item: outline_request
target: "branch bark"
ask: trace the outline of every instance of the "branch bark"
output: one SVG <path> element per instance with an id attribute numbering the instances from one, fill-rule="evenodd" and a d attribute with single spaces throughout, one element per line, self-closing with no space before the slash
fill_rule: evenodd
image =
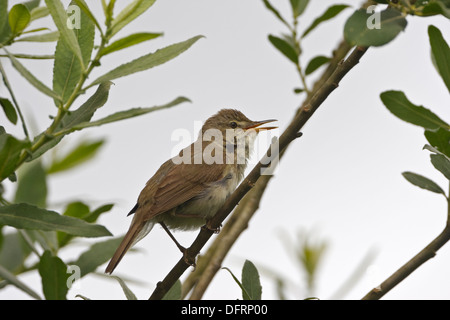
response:
<path id="1" fill-rule="evenodd" d="M 356 47 L 347 59 L 339 63 L 337 67 L 329 78 L 311 98 L 301 107 L 290 124 L 281 135 L 278 141 L 278 153 L 271 147 L 263 158 L 253 169 L 244 180 L 227 200 L 224 205 L 208 223 L 208 228 L 202 228 L 197 237 L 187 251 L 187 260 L 193 261 L 203 247 L 212 235 L 214 229 L 218 228 L 225 219 L 239 202 L 255 184 L 261 175 L 261 171 L 265 166 L 261 163 L 269 163 L 293 141 L 298 137 L 299 131 L 326 99 L 338 86 L 343 77 L 358 63 L 367 50 L 367 48 L 361 47 Z M 189 266 L 182 257 L 163 280 L 157 284 L 156 288 L 149 299 L 161 299 L 166 293 L 180 277 Z"/>

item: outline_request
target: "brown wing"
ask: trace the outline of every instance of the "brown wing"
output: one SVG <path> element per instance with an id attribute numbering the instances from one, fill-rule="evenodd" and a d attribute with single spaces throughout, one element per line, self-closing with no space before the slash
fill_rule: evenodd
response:
<path id="1" fill-rule="evenodd" d="M 177 165 L 172 162 L 172 160 L 168 160 L 149 181 L 139 197 L 138 204 L 144 216 L 144 220 L 148 220 L 162 213 L 170 210 L 176 207 L 200 194 L 212 183 L 222 179 L 226 164 L 216 164 L 212 165 L 204 164 L 181 164 Z"/>

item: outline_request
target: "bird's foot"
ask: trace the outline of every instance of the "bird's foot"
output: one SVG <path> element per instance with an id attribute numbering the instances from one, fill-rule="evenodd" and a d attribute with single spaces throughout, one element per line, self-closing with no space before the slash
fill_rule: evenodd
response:
<path id="1" fill-rule="evenodd" d="M 209 219 L 203 227 L 202 225 L 202 229 L 205 229 L 211 231 L 215 234 L 218 234 L 219 233 L 222 226 L 222 224 L 218 227 L 213 227 L 210 225 L 210 221 Z"/>
<path id="2" fill-rule="evenodd" d="M 188 249 L 184 248 L 182 249 L 180 248 L 183 254 L 183 259 L 186 264 L 192 267 L 193 267 L 193 271 L 195 270 L 196 266 L 196 264 L 195 257 L 193 257 L 188 253 Z"/>

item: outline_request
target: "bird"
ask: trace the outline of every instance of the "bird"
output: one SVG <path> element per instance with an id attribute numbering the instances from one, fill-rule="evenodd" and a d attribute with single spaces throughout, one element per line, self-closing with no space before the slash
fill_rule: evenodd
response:
<path id="1" fill-rule="evenodd" d="M 236 188 L 243 177 L 254 142 L 259 132 L 263 130 L 271 130 L 278 127 L 260 127 L 263 125 L 277 120 L 251 121 L 241 111 L 234 109 L 222 109 L 205 121 L 201 129 L 197 140 L 161 165 L 154 175 L 150 178 L 139 195 L 136 204 L 128 214 L 133 216 L 130 226 L 122 241 L 115 252 L 106 268 L 105 273 L 112 273 L 127 251 L 150 232 L 155 224 L 160 224 L 177 246 L 182 253 L 186 253 L 186 249 L 177 242 L 170 230 L 194 230 L 204 226 L 207 221 L 213 217 Z"/>

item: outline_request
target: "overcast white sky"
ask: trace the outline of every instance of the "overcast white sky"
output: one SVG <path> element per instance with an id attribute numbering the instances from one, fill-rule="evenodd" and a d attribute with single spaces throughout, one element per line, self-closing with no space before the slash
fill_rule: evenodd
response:
<path id="1" fill-rule="evenodd" d="M 379 99 L 379 93 L 391 89 L 404 91 L 413 103 L 426 106 L 446 121 L 450 121 L 449 94 L 443 82 L 431 64 L 427 29 L 430 24 L 437 25 L 450 43 L 449 21 L 441 17 L 423 18 L 408 17 L 408 27 L 395 41 L 384 47 L 370 49 L 357 67 L 350 72 L 303 129 L 303 137 L 291 145 L 263 198 L 260 209 L 223 264 L 239 276 L 245 258 L 278 271 L 296 283 L 304 283 L 295 260 L 283 246 L 281 233 L 294 239 L 299 232 L 309 232 L 315 239 L 327 241 L 328 247 L 320 271 L 315 296 L 324 299 L 330 298 L 369 252 L 376 252 L 375 258 L 354 289 L 341 299 L 359 299 L 429 243 L 445 227 L 446 205 L 443 197 L 412 186 L 400 174 L 404 171 L 413 171 L 432 178 L 447 191 L 447 182 L 429 163 L 429 152 L 421 149 L 426 142 L 422 129 L 403 122 L 389 113 Z M 114 81 L 107 104 L 97 113 L 96 118 L 133 107 L 144 107 L 162 104 L 182 95 L 191 99 L 192 103 L 133 119 L 73 134 L 65 140 L 63 147 L 69 147 L 80 138 L 104 138 L 108 141 L 98 156 L 83 167 L 54 177 L 49 181 L 50 203 L 55 205 L 78 199 L 96 206 L 113 201 L 117 205 L 99 221 L 115 235 L 121 235 L 128 229 L 130 218 L 126 216 L 145 183 L 169 156 L 176 141 L 171 141 L 172 131 L 182 128 L 194 132 L 194 121 L 203 121 L 221 108 L 230 107 L 239 109 L 254 120 L 276 118 L 281 129 L 286 127 L 303 98 L 292 93 L 299 82 L 294 66 L 273 48 L 266 36 L 287 31 L 260 1 L 165 0 L 157 2 L 147 13 L 121 31 L 122 36 L 141 31 L 164 32 L 164 37 L 106 57 L 91 79 L 120 64 L 162 47 L 200 34 L 205 36 L 179 57 L 157 68 Z M 137 245 L 139 252 L 127 254 L 115 271 L 116 275 L 145 281 L 144 285 L 129 284 L 140 300 L 148 298 L 157 281 L 161 280 L 181 256 L 162 229 L 156 228 Z M 450 299 L 450 244 L 438 252 L 437 256 L 417 271 L 384 298 L 389 299 Z M 2 58 L 26 116 L 37 132 L 49 125 L 48 115 L 56 112 L 53 103 L 28 84 Z M 303 65 L 317 54 L 329 55 L 342 36 L 343 25 L 353 9 L 346 9 L 337 19 L 321 26 L 304 40 Z M 69 298 L 81 294 L 92 299 L 124 299 L 122 290 L 116 281 L 95 276 L 88 276 L 81 280 L 80 289 L 69 291 Z M 240 290 L 226 271 L 219 271 L 204 299 L 235 299 L 241 297 Z M 312 1 L 299 24 L 304 28 L 336 1 L 328 0 Z M 52 63 L 25 61 L 26 65 L 44 82 L 51 86 Z M 263 299 L 276 299 L 273 281 L 262 273 Z M 29 298 L 15 288 L 0 290 L 0 299 Z M 25 275 L 21 278 L 41 293 L 39 277 Z M 198 233 L 175 233 L 181 243 L 188 245 Z M 88 1 L 99 20 L 103 22 L 100 1 Z M 289 18 L 288 1 L 273 1 L 283 14 Z M 287 296 L 292 299 L 305 297 L 300 285 Z M 15 46 L 13 52 L 28 52 L 30 45 Z M 38 46 L 42 52 L 51 53 L 53 46 L 46 44 Z M 7 131 L 21 135 L 20 127 L 6 126 Z M 338 1 L 357 7 L 361 1 Z M 2 86 L 0 94 L 7 95 Z"/>

